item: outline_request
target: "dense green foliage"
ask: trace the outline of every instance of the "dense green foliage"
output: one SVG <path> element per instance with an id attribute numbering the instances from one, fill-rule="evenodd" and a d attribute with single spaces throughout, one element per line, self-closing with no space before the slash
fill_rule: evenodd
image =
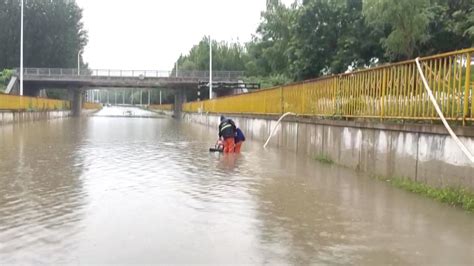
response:
<path id="1" fill-rule="evenodd" d="M 245 55 L 244 48 L 238 44 L 231 44 L 223 42 L 219 43 L 215 41 L 212 42 L 213 48 L 213 69 L 216 70 L 235 70 L 233 69 L 241 70 L 245 68 Z M 186 56 L 181 56 L 178 60 L 179 70 L 209 70 L 209 38 L 204 37 L 198 45 L 194 46 Z"/>
<path id="2" fill-rule="evenodd" d="M 87 44 L 87 35 L 83 28 L 81 20 L 82 16 L 82 11 L 73 0 L 35 0 L 33 1 L 25 1 L 24 14 L 24 63 L 25 67 L 40 67 L 73 68 L 77 67 L 77 53 Z M 20 0 L 0 0 L 0 69 L 19 67 L 20 59 Z"/>
<path id="3" fill-rule="evenodd" d="M 7 69 L 0 71 L 0 93 L 4 92 L 7 85 L 8 85 L 8 81 L 9 81 L 12 75 L 12 71 Z"/>
<path id="4" fill-rule="evenodd" d="M 288 7 L 277 1 L 270 1 L 267 10 L 262 13 L 262 20 L 252 41 L 243 45 L 213 42 L 214 70 L 244 70 L 250 81 L 262 80 L 263 86 L 273 86 L 291 81 L 318 77 L 322 75 L 338 73 L 388 62 L 471 47 L 474 42 L 474 0 L 305 0 Z M 179 58 L 178 63 L 181 69 L 192 70 L 207 70 L 209 66 L 209 40 L 205 38 L 191 50 L 189 54 Z"/>
<path id="5" fill-rule="evenodd" d="M 24 67 L 77 68 L 77 55 L 79 51 L 83 49 L 87 42 L 87 34 L 81 21 L 82 17 L 82 11 L 78 6 L 74 0 L 35 0 L 31 1 L 24 1 Z M 20 67 L 20 11 L 21 5 L 19 0 L 0 0 L 0 69 Z M 48 90 L 48 96 L 52 98 L 66 98 L 66 91 L 54 90 Z M 84 68 L 88 66 L 81 61 Z"/>
<path id="6" fill-rule="evenodd" d="M 365 0 L 364 13 L 370 26 L 376 29 L 389 29 L 386 35 L 381 38 L 380 43 L 390 58 L 402 57 L 409 58 L 415 56 L 415 48 L 428 41 L 429 35 L 427 30 L 431 14 L 427 8 L 430 5 L 429 0 L 400 0 L 396 1 L 386 0 Z"/>

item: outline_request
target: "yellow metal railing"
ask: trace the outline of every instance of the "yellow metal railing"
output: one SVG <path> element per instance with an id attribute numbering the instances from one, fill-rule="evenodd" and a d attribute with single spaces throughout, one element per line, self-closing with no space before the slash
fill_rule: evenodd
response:
<path id="1" fill-rule="evenodd" d="M 84 102 L 82 107 L 84 108 L 82 109 L 91 110 L 97 110 L 102 108 L 102 104 L 98 103 L 88 102 Z"/>
<path id="2" fill-rule="evenodd" d="M 437 120 L 438 118 L 423 85 L 414 60 L 410 60 L 393 64 L 297 83 L 250 93 L 197 102 L 192 102 L 183 104 L 183 110 L 187 112 L 236 113 L 268 114 L 281 114 L 287 112 L 293 112 L 300 115 L 332 117 L 424 120 Z M 474 121 L 474 106 L 473 101 L 474 89 L 471 68 L 471 59 L 474 55 L 474 48 L 421 58 L 424 74 L 427 78 L 430 86 L 447 120 Z"/>
<path id="3" fill-rule="evenodd" d="M 62 110 L 66 110 L 70 109 L 70 102 L 68 101 L 51 99 L 35 97 L 19 96 L 14 95 L 0 94 L 0 110 L 26 110 L 39 111 Z"/>
<path id="4" fill-rule="evenodd" d="M 172 111 L 173 109 L 173 104 L 164 104 L 160 105 L 151 105 L 148 107 L 149 109 L 165 111 Z"/>

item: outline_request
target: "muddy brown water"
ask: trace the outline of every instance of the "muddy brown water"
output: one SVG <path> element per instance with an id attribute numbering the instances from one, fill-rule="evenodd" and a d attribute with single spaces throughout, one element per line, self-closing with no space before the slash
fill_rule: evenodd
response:
<path id="1" fill-rule="evenodd" d="M 0 264 L 99 263 L 129 263 L 298 264 L 474 264 L 474 215 L 395 188 L 346 168 L 318 163 L 310 158 L 272 148 L 263 151 L 261 142 L 246 141 L 241 155 L 223 155 L 208 152 L 208 148 L 215 140 L 216 132 L 203 126 L 180 123 L 170 119 L 122 118 L 91 117 L 87 118 L 58 120 L 0 127 Z"/>

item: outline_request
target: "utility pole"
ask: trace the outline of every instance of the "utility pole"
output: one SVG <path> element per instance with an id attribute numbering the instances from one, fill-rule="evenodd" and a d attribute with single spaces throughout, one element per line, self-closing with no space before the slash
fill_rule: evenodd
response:
<path id="1" fill-rule="evenodd" d="M 159 104 L 162 105 L 162 90 L 160 90 L 159 97 Z"/>

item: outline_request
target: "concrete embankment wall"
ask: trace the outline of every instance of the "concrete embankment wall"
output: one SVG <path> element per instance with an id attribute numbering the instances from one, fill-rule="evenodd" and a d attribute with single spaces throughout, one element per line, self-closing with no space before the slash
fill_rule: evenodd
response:
<path id="1" fill-rule="evenodd" d="M 22 123 L 26 122 L 46 120 L 62 118 L 70 117 L 72 114 L 70 110 L 60 110 L 56 111 L 31 111 L 33 112 L 25 111 L 0 111 L 0 126 L 9 124 Z M 87 115 L 97 111 L 98 110 L 86 110 L 82 110 L 83 115 Z"/>
<path id="2" fill-rule="evenodd" d="M 364 122 L 324 120 L 297 117 L 283 120 L 280 128 L 272 139 L 269 145 L 305 154 L 314 157 L 323 156 L 331 159 L 337 164 L 355 169 L 379 177 L 403 177 L 426 183 L 435 187 L 461 186 L 474 191 L 474 167 L 460 150 L 442 126 L 432 125 L 405 125 Z M 246 134 L 248 138 L 265 142 L 279 117 L 267 116 L 247 116 L 229 115 Z M 182 114 L 184 121 L 202 124 L 217 129 L 219 122 L 219 115 L 189 113 Z M 457 129 L 457 133 L 469 150 L 474 151 L 474 128 L 464 128 Z"/>
<path id="3" fill-rule="evenodd" d="M 62 110 L 60 111 L 40 111 L 36 112 L 18 111 L 0 111 L 0 125 L 19 123 L 34 121 L 54 119 L 67 117 L 71 115 L 71 111 L 67 110 Z"/>

